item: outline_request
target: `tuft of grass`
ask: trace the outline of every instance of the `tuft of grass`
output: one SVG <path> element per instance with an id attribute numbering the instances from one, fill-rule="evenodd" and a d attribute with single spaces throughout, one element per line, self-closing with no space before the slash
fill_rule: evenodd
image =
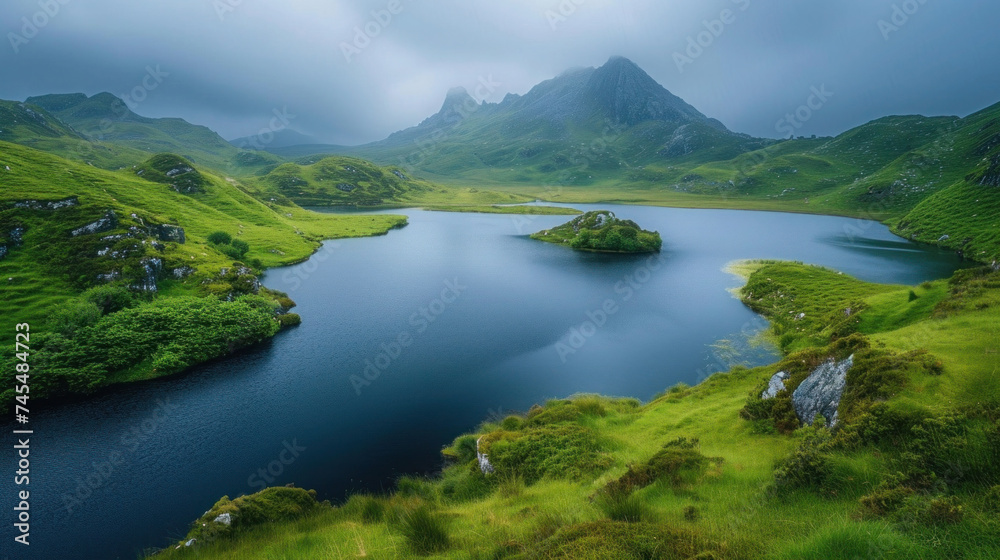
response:
<path id="1" fill-rule="evenodd" d="M 411 550 L 420 555 L 429 555 L 447 550 L 451 545 L 451 540 L 449 536 L 446 524 L 442 518 L 436 515 L 426 506 L 422 506 L 403 515 L 401 521 L 402 531 Z"/>
<path id="2" fill-rule="evenodd" d="M 655 521 L 655 517 L 651 508 L 644 500 L 635 494 L 614 490 L 605 490 L 598 493 L 595 499 L 595 504 L 608 519 L 628 523 L 651 522 Z"/>

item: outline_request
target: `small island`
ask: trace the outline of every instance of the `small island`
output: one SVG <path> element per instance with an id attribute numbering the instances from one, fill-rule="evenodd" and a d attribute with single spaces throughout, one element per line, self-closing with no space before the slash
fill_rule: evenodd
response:
<path id="1" fill-rule="evenodd" d="M 643 230 L 634 221 L 618 219 L 612 211 L 601 210 L 587 212 L 560 226 L 532 234 L 531 238 L 547 242 L 568 246 L 574 249 L 601 252 L 632 253 L 644 253 L 659 252 L 663 243 L 659 232 Z"/>

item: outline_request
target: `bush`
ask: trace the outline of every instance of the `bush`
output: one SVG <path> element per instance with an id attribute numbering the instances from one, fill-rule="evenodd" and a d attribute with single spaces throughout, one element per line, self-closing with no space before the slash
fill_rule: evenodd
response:
<path id="1" fill-rule="evenodd" d="M 453 460 L 459 464 L 466 464 L 476 459 L 477 447 L 476 448 L 478 436 L 471 434 L 465 434 L 455 439 L 450 447 L 446 448 L 441 452 L 447 457 Z"/>
<path id="2" fill-rule="evenodd" d="M 574 424 L 559 424 L 532 427 L 520 432 L 497 431 L 483 436 L 480 449 L 489 456 L 491 463 L 499 473 L 518 474 L 529 485 L 546 476 L 570 479 L 580 479 L 583 475 L 605 470 L 611 463 L 611 459 L 602 453 L 593 430 Z"/>
<path id="3" fill-rule="evenodd" d="M 605 486 L 605 490 L 612 493 L 629 494 L 638 489 L 646 487 L 660 479 L 666 480 L 672 487 L 677 488 L 686 482 L 692 481 L 701 475 L 710 463 L 722 463 L 722 458 L 709 458 L 698 452 L 698 439 L 679 438 L 668 443 L 644 464 L 629 466 L 627 472 L 617 479 L 610 482 Z"/>
<path id="4" fill-rule="evenodd" d="M 428 555 L 446 550 L 450 547 L 450 540 L 445 523 L 431 512 L 425 505 L 404 515 L 402 519 L 402 531 L 411 549 L 419 555 Z"/>
<path id="5" fill-rule="evenodd" d="M 51 329 L 68 338 L 73 338 L 81 330 L 97 323 L 103 315 L 102 309 L 92 302 L 84 300 L 75 300 L 57 309 L 53 314 L 51 320 Z"/>
<path id="6" fill-rule="evenodd" d="M 888 516 L 898 511 L 913 492 L 912 490 L 899 484 L 897 479 L 885 482 L 869 494 L 860 498 L 862 516 L 867 518 Z"/>
<path id="7" fill-rule="evenodd" d="M 282 328 L 297 326 L 301 324 L 301 318 L 298 314 L 292 313 L 286 313 L 277 317 L 279 323 Z"/>
<path id="8" fill-rule="evenodd" d="M 194 523 L 185 540 L 192 539 L 202 543 L 229 536 L 236 532 L 267 523 L 283 522 L 298 519 L 319 509 L 322 505 L 315 500 L 316 491 L 289 487 L 272 487 L 251 495 L 238 497 L 232 500 L 224 496 L 213 507 Z M 214 521 L 221 514 L 230 514 L 231 525 L 227 525 Z"/>
<path id="9" fill-rule="evenodd" d="M 34 344 L 34 369 L 38 375 L 32 388 L 34 395 L 51 397 L 66 393 L 89 392 L 101 386 L 111 374 L 118 376 L 149 360 L 169 374 L 182 367 L 220 357 L 273 336 L 279 329 L 271 302 L 257 296 L 245 296 L 232 301 L 221 301 L 215 298 L 183 297 L 165 298 L 103 316 L 95 304 L 84 301 L 64 309 L 52 320 L 63 325 L 61 331 L 73 335 L 52 334 Z M 13 387 L 13 369 L 0 372 L 0 387 Z M 7 389 L 0 396 L 0 400 L 13 398 L 13 389 Z"/>
<path id="10" fill-rule="evenodd" d="M 133 293 L 126 288 L 121 286 L 106 285 L 92 288 L 83 293 L 81 297 L 84 300 L 94 304 L 101 310 L 102 314 L 106 315 L 112 313 L 131 307 L 136 303 L 136 299 Z"/>
<path id="11" fill-rule="evenodd" d="M 776 466 L 772 488 L 775 493 L 781 495 L 797 489 L 823 489 L 828 483 L 832 470 L 829 457 L 820 451 L 817 445 L 806 442 Z"/>
<path id="12" fill-rule="evenodd" d="M 207 239 L 209 242 L 218 245 L 227 245 L 231 243 L 233 239 L 231 235 L 225 232 L 217 231 L 210 234 Z"/>

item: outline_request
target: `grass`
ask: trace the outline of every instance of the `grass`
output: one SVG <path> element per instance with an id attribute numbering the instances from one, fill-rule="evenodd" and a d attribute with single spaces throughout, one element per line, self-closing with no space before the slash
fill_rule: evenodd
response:
<path id="1" fill-rule="evenodd" d="M 342 507 L 326 507 L 305 518 L 258 527 L 193 550 L 166 551 L 163 558 L 318 558 L 327 556 L 381 558 L 583 558 L 716 558 L 721 559 L 1000 558 L 1000 524 L 992 513 L 997 473 L 988 461 L 971 459 L 981 452 L 1000 453 L 1000 432 L 990 426 L 1000 405 L 995 379 L 1000 357 L 991 346 L 1000 327 L 996 271 L 962 271 L 955 278 L 914 287 L 872 285 L 829 270 L 792 263 L 756 262 L 737 266 L 749 279 L 747 286 L 771 295 L 785 289 L 791 306 L 821 318 L 861 301 L 849 332 L 833 332 L 821 321 L 804 323 L 791 318 L 782 304 L 762 307 L 776 328 L 792 333 L 787 356 L 780 364 L 719 374 L 694 387 L 679 386 L 648 403 L 586 395 L 548 402 L 523 416 L 485 423 L 443 451 L 452 463 L 436 480 L 401 485 L 409 490 L 380 498 L 354 498 Z M 907 377 L 888 397 L 860 403 L 858 415 L 842 414 L 846 428 L 832 434 L 823 428 L 798 428 L 785 436 L 740 417 L 740 410 L 779 367 L 838 354 L 838 345 L 869 339 L 871 358 L 862 352 L 848 382 L 893 372 L 893 364 L 927 364 L 903 367 Z M 941 474 L 938 489 L 920 490 L 904 509 L 870 517 L 861 500 L 894 481 L 895 468 L 914 476 L 925 468 L 947 473 L 946 457 L 963 458 L 964 474 Z M 430 552 L 412 547 L 406 528 L 390 512 L 411 512 L 420 508 L 446 528 L 449 547 Z M 951 426 L 969 435 L 924 447 L 921 431 L 936 425 Z M 475 442 L 478 438 L 498 472 L 485 476 L 477 469 Z M 870 428 L 901 423 L 903 431 L 879 444 Z M 910 353 L 915 345 L 928 350 L 940 369 L 919 353 Z M 874 410 L 882 420 L 868 421 Z"/>
<path id="2" fill-rule="evenodd" d="M 332 206 L 345 205 L 374 208 L 425 205 L 448 208 L 461 207 L 489 208 L 493 205 L 531 202 L 530 198 L 521 195 L 481 190 L 477 188 L 464 188 L 446 187 L 412 177 L 402 168 L 395 166 L 382 167 L 358 158 L 331 156 L 320 158 L 303 158 L 294 163 L 285 163 L 275 168 L 265 175 L 244 179 L 259 198 L 282 204 L 290 201 L 303 206 Z"/>
<path id="3" fill-rule="evenodd" d="M 15 144 L 0 142 L 0 243 L 8 247 L 8 255 L 0 261 L 0 314 L 14 323 L 29 322 L 39 333 L 46 330 L 56 311 L 71 304 L 83 291 L 100 284 L 97 274 L 118 274 L 121 286 L 136 282 L 144 276 L 143 263 L 154 258 L 162 262 L 156 297 L 162 300 L 183 296 L 228 296 L 239 282 L 248 281 L 263 268 L 302 261 L 314 252 L 323 239 L 383 234 L 406 223 L 405 216 L 323 215 L 296 207 L 264 202 L 250 195 L 239 181 L 196 170 L 196 188 L 181 193 L 169 184 L 148 180 L 134 170 L 106 171 Z M 233 258 L 207 239 L 215 231 L 225 231 L 248 250 L 242 259 L 248 266 L 248 275 L 222 275 L 222 270 L 236 271 Z M 73 237 L 70 231 L 105 216 L 110 209 L 117 217 L 118 225 L 107 232 Z M 149 228 L 164 224 L 184 228 L 186 243 L 158 240 Z M 55 210 L 18 208 L 15 203 L 32 200 L 46 202 L 67 200 L 75 196 L 76 204 Z M 103 240 L 103 236 L 127 234 L 139 237 Z M 155 167 L 164 158 L 153 158 L 149 164 Z M 170 165 L 184 160 L 169 155 Z M 21 245 L 16 242 L 15 230 L 21 231 Z M 128 379 L 135 376 L 124 374 L 113 379 Z M 186 275 L 175 277 L 173 271 L 184 271 Z"/>

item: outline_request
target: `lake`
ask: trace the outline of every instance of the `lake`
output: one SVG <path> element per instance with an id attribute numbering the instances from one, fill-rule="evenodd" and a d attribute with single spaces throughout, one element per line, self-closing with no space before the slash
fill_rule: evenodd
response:
<path id="1" fill-rule="evenodd" d="M 4 523 L 2 551 L 20 558 L 132 558 L 144 547 L 167 546 L 222 495 L 235 496 L 286 483 L 317 489 L 321 498 L 340 502 L 348 492 L 388 490 L 401 473 L 430 473 L 441 467 L 440 448 L 488 417 L 527 410 L 532 404 L 581 392 L 648 398 L 679 382 L 692 384 L 732 364 L 761 365 L 775 360 L 774 350 L 753 342 L 765 323 L 728 292 L 741 281 L 722 270 L 732 260 L 756 258 L 797 260 L 831 267 L 870 281 L 912 284 L 948 276 L 961 265 L 955 254 L 906 242 L 877 223 L 834 217 L 776 213 L 604 205 L 572 205 L 580 209 L 609 209 L 663 235 L 664 249 L 659 256 L 585 254 L 527 238 L 527 234 L 565 222 L 569 216 L 519 216 L 405 211 L 411 224 L 384 237 L 330 241 L 307 263 L 267 272 L 265 285 L 290 293 L 304 324 L 249 352 L 202 366 L 183 376 L 108 390 L 85 402 L 52 405 L 32 416 L 32 526 L 30 551 L 11 550 L 12 527 Z M 16 470 L 10 452 L 3 457 L 4 473 Z"/>

